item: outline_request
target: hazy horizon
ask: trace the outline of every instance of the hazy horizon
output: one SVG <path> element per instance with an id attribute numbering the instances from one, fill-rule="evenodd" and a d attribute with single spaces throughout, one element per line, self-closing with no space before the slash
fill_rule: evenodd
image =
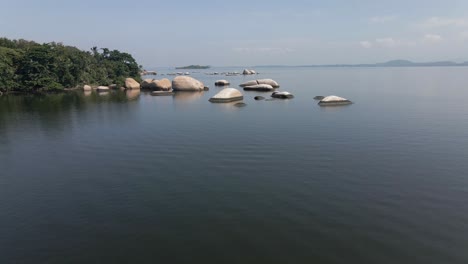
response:
<path id="1" fill-rule="evenodd" d="M 178 66 L 194 64 L 221 66 L 246 65 L 283 65 L 290 66 L 307 65 L 379 63 L 397 59 L 403 59 L 417 62 L 440 61 L 468 61 L 468 1 L 413 1 L 409 3 L 399 0 L 390 3 L 385 1 L 297 1 L 285 3 L 258 1 L 252 3 L 242 0 L 231 3 L 221 3 L 213 1 L 178 1 L 174 2 L 142 0 L 138 2 L 124 1 L 96 1 L 66 2 L 53 0 L 12 2 L 1 1 L 0 20 L 1 36 L 16 39 L 22 38 L 39 42 L 61 42 L 87 51 L 94 46 L 116 49 L 131 53 L 145 68 Z"/>

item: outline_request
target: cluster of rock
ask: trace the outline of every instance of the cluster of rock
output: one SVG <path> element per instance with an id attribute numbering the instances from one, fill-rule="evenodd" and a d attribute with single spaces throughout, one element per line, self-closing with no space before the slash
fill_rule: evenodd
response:
<path id="1" fill-rule="evenodd" d="M 160 80 L 152 79 L 145 79 L 141 84 L 141 88 L 144 89 L 148 89 L 154 91 L 170 91 L 172 87 L 172 84 L 170 80 L 166 78 Z"/>
<path id="2" fill-rule="evenodd" d="M 257 74 L 256 71 L 248 69 L 244 69 L 242 74 L 245 75 L 252 75 Z"/>
<path id="3" fill-rule="evenodd" d="M 275 89 L 280 87 L 280 85 L 275 81 L 271 79 L 260 79 L 258 80 L 254 80 L 243 83 L 240 86 L 244 88 L 244 90 L 251 91 L 271 91 Z"/>
<path id="4" fill-rule="evenodd" d="M 141 76 L 148 75 L 157 75 L 157 72 L 155 71 L 149 71 L 143 70 L 140 74 Z"/>

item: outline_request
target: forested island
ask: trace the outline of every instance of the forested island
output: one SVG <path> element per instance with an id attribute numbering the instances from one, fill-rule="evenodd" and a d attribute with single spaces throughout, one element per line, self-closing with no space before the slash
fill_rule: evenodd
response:
<path id="1" fill-rule="evenodd" d="M 211 66 L 195 65 L 188 65 L 190 66 L 176 67 L 176 69 L 209 69 L 210 67 Z"/>
<path id="2" fill-rule="evenodd" d="M 21 40 L 12 40 L 5 38 L 0 38 L 0 92 L 6 93 L 11 92 L 52 92 L 61 91 L 67 88 L 75 88 L 85 84 L 96 85 L 106 85 L 115 84 L 119 86 L 124 86 L 125 78 L 130 77 L 140 82 L 140 73 L 141 67 L 130 54 L 116 50 L 110 50 L 106 48 L 101 49 L 94 47 L 89 51 L 83 51 L 75 47 L 69 46 L 54 42 L 41 44 L 33 41 Z"/>

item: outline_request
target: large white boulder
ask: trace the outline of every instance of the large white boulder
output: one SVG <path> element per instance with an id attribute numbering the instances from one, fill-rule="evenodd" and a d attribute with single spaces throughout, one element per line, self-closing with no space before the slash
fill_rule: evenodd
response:
<path id="1" fill-rule="evenodd" d="M 234 88 L 226 88 L 224 89 L 208 100 L 211 102 L 218 103 L 232 102 L 235 101 L 243 100 L 243 96 L 241 92 L 238 90 Z"/>
<path id="2" fill-rule="evenodd" d="M 174 91 L 203 91 L 205 87 L 203 83 L 191 77 L 187 76 L 178 76 L 173 79 L 172 83 L 172 87 Z"/>
<path id="3" fill-rule="evenodd" d="M 332 95 L 333 96 L 328 96 L 324 98 L 318 103 L 320 106 L 335 105 L 344 105 L 351 104 L 353 103 L 349 100 L 348 99 Z"/>
<path id="4" fill-rule="evenodd" d="M 88 85 L 84 85 L 83 88 L 84 91 L 92 91 L 92 87 Z"/>

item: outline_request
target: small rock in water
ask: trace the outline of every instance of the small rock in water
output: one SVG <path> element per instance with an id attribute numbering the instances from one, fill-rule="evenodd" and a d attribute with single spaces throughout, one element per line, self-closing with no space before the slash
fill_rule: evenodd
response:
<path id="1" fill-rule="evenodd" d="M 261 96 L 255 96 L 254 99 L 257 100 L 264 100 L 265 98 Z"/>
<path id="2" fill-rule="evenodd" d="M 294 98 L 294 97 L 291 93 L 287 92 L 275 92 L 270 96 L 274 98 L 285 99 L 289 99 Z"/>
<path id="3" fill-rule="evenodd" d="M 209 87 L 208 86 L 204 86 L 204 91 L 208 91 L 209 89 Z"/>
<path id="4" fill-rule="evenodd" d="M 240 107 L 244 107 L 248 105 L 242 102 L 238 102 L 240 103 L 237 103 L 233 106 Z"/>
<path id="5" fill-rule="evenodd" d="M 321 100 L 325 98 L 324 96 L 316 96 L 315 95 L 314 100 Z"/>
<path id="6" fill-rule="evenodd" d="M 333 96 L 328 96 L 321 100 L 318 104 L 321 106 L 331 106 L 346 105 L 351 104 L 353 103 L 349 100 L 348 99 L 331 95 Z"/>

